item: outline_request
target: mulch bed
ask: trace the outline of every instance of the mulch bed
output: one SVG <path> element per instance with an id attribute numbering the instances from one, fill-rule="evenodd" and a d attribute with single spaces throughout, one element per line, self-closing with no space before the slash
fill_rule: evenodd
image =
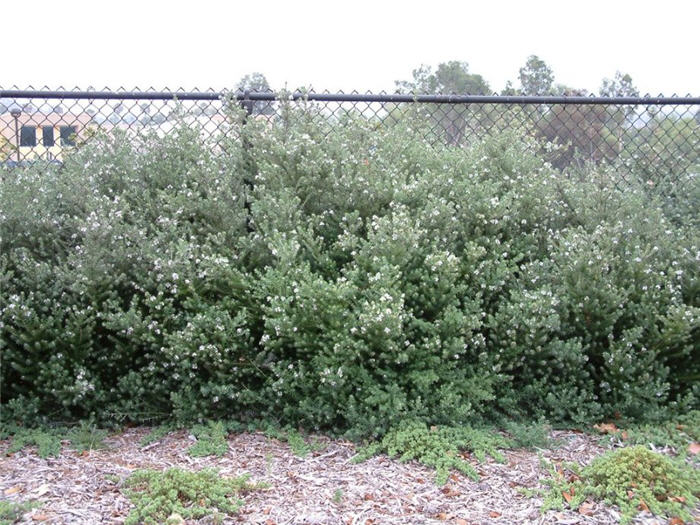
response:
<path id="1" fill-rule="evenodd" d="M 245 505 L 235 518 L 228 518 L 223 522 L 272 525 L 295 524 L 339 524 L 346 525 L 425 524 L 484 525 L 489 524 L 618 524 L 619 514 L 613 509 L 597 503 L 585 507 L 585 514 L 572 511 L 552 511 L 540 514 L 541 498 L 525 498 L 517 487 L 535 488 L 547 474 L 537 454 L 553 461 L 574 461 L 584 464 L 605 450 L 600 438 L 582 433 L 563 431 L 551 432 L 558 445 L 550 449 L 538 451 L 514 450 L 505 452 L 507 462 L 502 464 L 489 459 L 486 463 L 473 462 L 481 476 L 477 483 L 456 472 L 443 487 L 435 485 L 433 471 L 414 462 L 402 463 L 379 456 L 357 465 L 349 460 L 356 454 L 353 443 L 317 437 L 323 446 L 303 458 L 295 455 L 287 444 L 258 433 L 245 433 L 229 437 L 229 451 L 222 457 L 191 458 L 186 452 L 194 439 L 185 431 L 173 432 L 161 440 L 146 447 L 139 446 L 139 440 L 150 431 L 146 428 L 134 428 L 106 439 L 110 448 L 79 454 L 65 447 L 59 458 L 41 459 L 31 447 L 9 456 L 4 455 L 10 443 L 0 441 L 0 498 L 16 501 L 40 500 L 44 505 L 25 515 L 23 523 L 80 524 L 122 523 L 130 509 L 130 504 L 113 481 L 107 479 L 110 475 L 125 479 L 134 469 L 179 467 L 194 470 L 209 467 L 217 468 L 224 475 L 235 476 L 250 472 L 252 481 L 265 481 L 271 487 L 245 496 Z M 634 523 L 647 525 L 668 523 L 647 513 L 641 513 Z"/>

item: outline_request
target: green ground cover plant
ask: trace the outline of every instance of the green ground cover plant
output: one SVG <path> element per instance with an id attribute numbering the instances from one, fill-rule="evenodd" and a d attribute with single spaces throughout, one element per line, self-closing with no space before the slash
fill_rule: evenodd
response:
<path id="1" fill-rule="evenodd" d="M 284 428 L 279 428 L 269 425 L 265 428 L 264 432 L 267 437 L 288 443 L 293 453 L 300 457 L 305 457 L 314 450 L 318 450 L 323 447 L 318 442 L 313 440 L 309 441 L 298 430 L 288 426 Z"/>
<path id="2" fill-rule="evenodd" d="M 700 367 L 700 235 L 692 202 L 700 181 L 688 177 L 670 205 L 633 179 L 621 190 L 622 173 L 603 167 L 561 173 L 535 153 L 541 146 L 512 131 L 466 148 L 433 146 L 421 139 L 420 121 L 384 126 L 351 115 L 333 123 L 309 107 L 297 110 L 289 106 L 272 125 L 250 120 L 244 126 L 236 112 L 218 142 L 201 139 L 196 127 L 183 125 L 166 137 L 117 135 L 89 141 L 60 165 L 20 168 L 0 182 L 0 382 L 3 421 L 31 427 L 46 421 L 169 422 L 188 428 L 207 420 L 274 421 L 277 426 L 377 439 L 405 420 L 456 427 L 507 418 L 584 425 L 621 414 L 633 421 L 654 421 L 698 407 Z"/>
<path id="3" fill-rule="evenodd" d="M 613 432 L 609 436 L 612 441 L 622 442 L 626 445 L 643 445 L 649 447 L 671 447 L 674 452 L 682 458 L 687 457 L 692 446 L 698 447 L 700 440 L 700 411 L 695 410 L 667 421 L 659 422 L 652 424 L 648 423 L 631 425 Z M 692 454 L 698 454 L 697 450 Z"/>
<path id="4" fill-rule="evenodd" d="M 140 447 L 145 447 L 151 444 L 155 443 L 159 441 L 165 437 L 170 433 L 175 430 L 175 426 L 168 424 L 163 424 L 152 428 L 149 433 L 144 436 L 139 442 Z"/>
<path id="5" fill-rule="evenodd" d="M 107 448 L 107 445 L 104 441 L 108 434 L 106 430 L 98 428 L 94 423 L 83 421 L 78 425 L 71 428 L 67 431 L 66 436 L 70 441 L 71 448 L 80 453 L 85 451 L 96 450 Z"/>
<path id="6" fill-rule="evenodd" d="M 186 519 L 197 519 L 210 516 L 214 523 L 221 523 L 225 516 L 234 516 L 244 503 L 239 497 L 253 490 L 264 488 L 262 484 L 249 484 L 249 475 L 236 478 L 227 478 L 219 475 L 218 471 L 211 469 L 203 469 L 197 472 L 192 472 L 176 468 L 172 468 L 164 471 L 146 470 L 135 471 L 124 482 L 124 491 L 134 507 L 126 519 L 125 524 L 151 524 L 168 523 L 169 519 L 177 522 Z"/>
<path id="7" fill-rule="evenodd" d="M 36 446 L 38 455 L 42 458 L 55 457 L 59 457 L 61 450 L 61 436 L 56 430 L 48 429 L 21 429 L 12 435 L 10 444 L 6 452 L 8 455 L 18 452 L 28 446 Z"/>
<path id="8" fill-rule="evenodd" d="M 683 520 L 692 521 L 689 510 L 694 508 L 700 495 L 700 472 L 685 462 L 672 459 L 639 445 L 610 451 L 594 459 L 589 466 L 581 468 L 576 465 L 566 465 L 560 469 L 550 466 L 551 478 L 545 481 L 547 487 L 542 512 L 552 509 L 561 509 L 567 506 L 575 510 L 589 497 L 620 507 L 621 513 L 621 524 L 629 523 L 640 510 L 648 510 L 658 516 L 669 518 L 677 517 Z"/>
<path id="9" fill-rule="evenodd" d="M 19 521 L 23 515 L 31 510 L 40 506 L 40 502 L 13 502 L 4 500 L 0 500 L 0 525 L 11 525 Z"/>
<path id="10" fill-rule="evenodd" d="M 359 450 L 353 461 L 360 462 L 380 453 L 386 453 L 389 457 L 397 458 L 402 462 L 415 460 L 422 464 L 435 469 L 436 473 L 435 482 L 439 485 L 445 485 L 453 468 L 474 480 L 478 480 L 478 474 L 474 467 L 465 459 L 464 452 L 470 452 L 478 461 L 484 461 L 487 455 L 501 462 L 505 460 L 499 449 L 508 448 L 510 444 L 505 438 L 489 429 L 478 429 L 465 426 L 461 427 L 428 426 L 424 423 L 416 421 L 405 421 L 385 434 L 381 440 L 368 444 Z"/>
<path id="11" fill-rule="evenodd" d="M 102 449 L 108 447 L 104 440 L 108 434 L 106 430 L 98 428 L 95 424 L 87 421 L 83 421 L 78 424 L 70 427 L 56 426 L 44 426 L 31 428 L 19 427 L 5 428 L 3 439 L 7 438 L 11 441 L 5 454 L 13 454 L 29 446 L 35 446 L 39 456 L 43 458 L 60 456 L 63 439 L 69 441 L 69 447 L 79 453 L 86 451 Z"/>
<path id="12" fill-rule="evenodd" d="M 222 422 L 210 422 L 205 425 L 197 425 L 192 428 L 192 433 L 196 439 L 196 443 L 188 449 L 188 454 L 193 457 L 200 457 L 213 455 L 221 457 L 228 451 L 227 437 L 228 433 L 226 428 Z"/>
<path id="13" fill-rule="evenodd" d="M 551 427 L 545 420 L 540 420 L 528 423 L 517 421 L 507 421 L 502 424 L 503 428 L 508 436 L 509 448 L 540 449 L 555 447 L 558 441 L 550 438 Z"/>

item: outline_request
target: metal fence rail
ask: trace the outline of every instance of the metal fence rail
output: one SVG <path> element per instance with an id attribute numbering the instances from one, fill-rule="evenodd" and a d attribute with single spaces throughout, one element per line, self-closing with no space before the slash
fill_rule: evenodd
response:
<path id="1" fill-rule="evenodd" d="M 556 168 L 565 169 L 584 163 L 607 163 L 650 181 L 675 181 L 700 174 L 700 97 L 651 97 L 519 96 L 378 94 L 301 92 L 278 94 L 270 92 L 160 91 L 92 90 L 0 89 L 0 165 L 13 166 L 40 161 L 61 162 L 81 140 L 97 130 L 108 133 L 114 130 L 170 132 L 179 122 L 197 124 L 204 134 L 214 136 L 226 130 L 227 116 L 224 104 L 234 101 L 246 109 L 249 115 L 273 123 L 278 120 L 281 100 L 289 100 L 294 104 L 305 103 L 304 107 L 335 123 L 343 115 L 353 113 L 389 125 L 413 117 L 424 125 L 426 140 L 456 146 L 468 145 L 490 133 L 516 128 L 556 147 L 547 157 Z"/>

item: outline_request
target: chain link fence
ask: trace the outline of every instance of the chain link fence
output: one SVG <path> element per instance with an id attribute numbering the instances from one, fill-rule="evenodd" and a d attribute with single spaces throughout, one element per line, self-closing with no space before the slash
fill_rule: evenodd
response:
<path id="1" fill-rule="evenodd" d="M 0 166 L 11 167 L 43 161 L 59 163 L 77 146 L 98 132 L 110 133 L 115 131 L 168 133 L 182 123 L 199 127 L 203 134 L 215 137 L 229 131 L 226 103 L 241 104 L 251 118 L 264 119 L 272 125 L 280 121 L 283 99 L 299 105 L 332 123 L 340 123 L 344 115 L 356 114 L 388 126 L 410 118 L 419 121 L 427 141 L 459 147 L 468 145 L 492 133 L 515 128 L 538 139 L 550 162 L 557 168 L 565 170 L 591 163 L 612 165 L 620 170 L 620 177 L 637 176 L 653 185 L 661 181 L 673 183 L 700 175 L 700 97 L 686 97 L 476 96 L 309 92 L 301 93 L 186 91 L 92 90 L 4 89 L 0 88 Z"/>

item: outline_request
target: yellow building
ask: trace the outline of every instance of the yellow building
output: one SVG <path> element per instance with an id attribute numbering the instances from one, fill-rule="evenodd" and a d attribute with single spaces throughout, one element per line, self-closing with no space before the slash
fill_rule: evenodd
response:
<path id="1" fill-rule="evenodd" d="M 73 113 L 54 113 L 26 112 L 22 111 L 16 118 L 9 112 L 0 115 L 0 143 L 3 143 L 2 153 L 5 158 L 0 158 L 0 161 L 8 160 L 17 160 L 17 148 L 19 148 L 19 160 L 62 160 L 65 152 L 74 147 L 76 142 L 81 136 L 92 119 L 90 115 L 86 113 L 77 114 Z"/>

